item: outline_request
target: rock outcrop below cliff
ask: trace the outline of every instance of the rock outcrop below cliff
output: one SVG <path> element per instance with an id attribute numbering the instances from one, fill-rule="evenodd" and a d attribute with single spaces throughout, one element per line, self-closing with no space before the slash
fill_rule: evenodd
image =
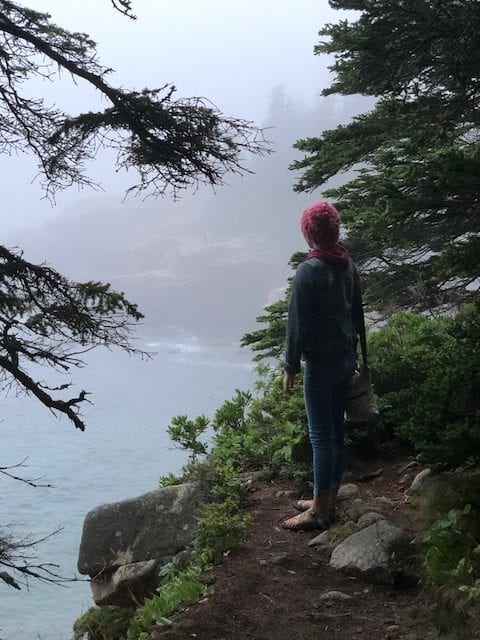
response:
<path id="1" fill-rule="evenodd" d="M 85 519 L 78 560 L 78 569 L 81 574 L 90 576 L 93 596 L 97 605 L 113 604 L 122 605 L 137 604 L 153 592 L 158 581 L 158 573 L 164 565 L 186 553 L 196 534 L 196 515 L 199 505 L 208 499 L 201 487 L 191 484 L 182 484 L 153 491 L 135 498 L 100 506 L 89 512 Z"/>

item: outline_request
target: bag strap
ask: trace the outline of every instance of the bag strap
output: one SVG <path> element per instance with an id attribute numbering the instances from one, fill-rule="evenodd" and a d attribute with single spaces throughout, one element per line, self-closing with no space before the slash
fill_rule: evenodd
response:
<path id="1" fill-rule="evenodd" d="M 357 329 L 360 340 L 363 364 L 364 368 L 368 368 L 367 353 L 367 348 L 366 331 L 362 297 L 358 272 L 352 261 L 352 267 L 354 271 L 354 286 L 356 290 L 354 294 L 354 299 L 355 313 L 357 320 Z"/>
<path id="2" fill-rule="evenodd" d="M 361 323 L 359 335 L 363 362 L 364 367 L 366 368 L 368 367 L 367 356 L 367 347 L 366 332 L 364 316 L 362 307 Z"/>
<path id="3" fill-rule="evenodd" d="M 366 331 L 362 296 L 361 291 L 359 274 L 353 261 L 350 258 L 350 268 L 352 272 L 354 281 L 352 307 L 352 317 L 355 329 L 358 335 L 360 340 L 363 364 L 363 368 L 368 368 Z"/>

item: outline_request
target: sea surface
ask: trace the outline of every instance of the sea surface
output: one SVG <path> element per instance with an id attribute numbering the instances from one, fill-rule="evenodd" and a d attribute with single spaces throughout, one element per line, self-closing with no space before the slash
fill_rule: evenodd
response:
<path id="1" fill-rule="evenodd" d="M 55 571 L 68 578 L 80 578 L 75 567 L 84 517 L 89 510 L 101 504 L 130 498 L 157 488 L 159 476 L 180 470 L 186 459 L 186 453 L 176 448 L 165 433 L 171 417 L 178 414 L 211 416 L 224 400 L 232 396 L 236 388 L 245 389 L 252 387 L 254 375 L 250 354 L 235 345 L 202 345 L 192 334 L 181 333 L 167 339 L 149 336 L 139 340 L 138 346 L 157 354 L 147 361 L 118 352 L 96 351 L 89 354 L 87 366 L 74 372 L 77 390 L 84 388 L 91 392 L 92 404 L 84 404 L 83 414 L 88 428 L 80 433 L 65 417 L 59 420 L 33 398 L 15 395 L 13 390 L 2 399 L 0 466 L 23 463 L 25 467 L 10 470 L 13 474 L 36 480 L 40 484 L 52 484 L 52 488 L 35 488 L 0 475 L 0 522 L 18 537 L 41 538 L 60 530 L 28 553 L 44 563 L 49 562 L 60 566 Z M 71 640 L 72 622 L 93 603 L 88 582 L 83 579 L 60 586 L 32 580 L 19 591 L 0 584 L 0 640 Z"/>

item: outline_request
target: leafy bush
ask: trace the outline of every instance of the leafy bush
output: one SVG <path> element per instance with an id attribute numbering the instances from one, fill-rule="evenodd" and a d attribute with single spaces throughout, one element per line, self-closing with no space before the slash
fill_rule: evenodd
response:
<path id="1" fill-rule="evenodd" d="M 215 433 L 214 440 L 224 438 L 225 446 L 215 446 L 207 458 L 201 462 L 197 459 L 199 455 L 208 453 L 207 446 L 200 441 L 210 421 L 202 415 L 192 421 L 185 415 L 174 417 L 168 430 L 172 439 L 191 452 L 189 461 L 179 476 L 171 474 L 160 479 L 160 485 L 165 486 L 192 479 L 206 483 L 217 501 L 200 507 L 198 514 L 198 528 L 191 560 L 186 567 L 180 568 L 172 564 L 166 568 L 155 595 L 147 599 L 137 610 L 128 629 L 128 640 L 148 640 L 151 627 L 169 624 L 169 616 L 184 603 L 196 601 L 209 590 L 200 577 L 220 555 L 235 548 L 240 544 L 249 521 L 249 516 L 240 510 L 247 491 L 239 480 L 238 471 L 244 463 L 246 452 L 250 452 L 250 440 L 256 437 L 246 418 L 246 409 L 251 401 L 251 394 L 237 390 L 234 398 L 224 403 L 215 415 L 213 426 Z"/>
<path id="2" fill-rule="evenodd" d="M 250 516 L 239 512 L 238 503 L 234 498 L 228 498 L 222 502 L 203 505 L 200 510 L 199 519 L 199 533 L 197 539 L 197 546 L 204 561 L 208 563 L 227 551 L 233 550 L 239 546 L 250 520 Z"/>
<path id="3" fill-rule="evenodd" d="M 447 637 L 453 640 L 469 640 L 480 636 L 480 469 L 441 473 L 432 475 L 419 492 L 412 495 L 411 499 L 418 508 L 418 515 L 424 521 L 423 530 L 418 539 L 421 554 L 419 559 L 424 569 L 424 582 L 435 587 L 435 592 L 441 596 L 436 598 L 437 603 L 434 609 L 433 620 L 442 637 Z"/>
<path id="4" fill-rule="evenodd" d="M 216 412 L 214 418 L 212 425 L 215 431 L 230 432 L 236 432 L 246 428 L 247 410 L 252 400 L 252 394 L 247 391 L 242 391 L 236 388 L 234 397 L 230 400 L 226 400 Z"/>
<path id="5" fill-rule="evenodd" d="M 194 420 L 189 420 L 186 415 L 177 415 L 172 418 L 171 423 L 167 428 L 167 432 L 171 439 L 179 444 L 183 448 L 190 451 L 190 461 L 193 465 L 197 461 L 198 457 L 207 453 L 207 446 L 199 437 L 204 435 L 209 424 L 209 420 L 203 415 L 199 416 Z"/>
<path id="6" fill-rule="evenodd" d="M 115 606 L 103 606 L 101 607 L 93 607 L 89 609 L 79 618 L 74 622 L 73 629 L 76 637 L 83 637 L 86 633 L 89 640 L 127 640 L 127 631 L 135 612 L 134 610 Z"/>
<path id="7" fill-rule="evenodd" d="M 480 513 L 468 503 L 461 508 L 451 509 L 434 523 L 423 537 L 422 541 L 424 553 L 424 566 L 427 581 L 440 588 L 446 602 L 454 607 L 456 611 L 465 614 L 480 624 L 480 546 L 479 542 L 480 528 Z"/>
<path id="8" fill-rule="evenodd" d="M 480 305 L 470 305 L 454 318 L 429 318 L 415 313 L 401 313 L 392 317 L 386 326 L 370 337 L 370 360 L 374 376 L 375 389 L 379 397 L 383 424 L 387 431 L 401 436 L 419 452 L 425 461 L 449 467 L 480 462 L 480 404 L 478 390 L 480 386 Z"/>
<path id="9" fill-rule="evenodd" d="M 200 582 L 201 568 L 195 564 L 185 569 L 178 571 L 172 568 L 164 577 L 158 590 L 158 594 L 145 600 L 144 604 L 137 610 L 128 630 L 127 640 L 148 640 L 149 636 L 148 631 L 154 624 L 170 624 L 168 617 L 181 603 L 197 601 L 207 590 L 207 586 Z"/>

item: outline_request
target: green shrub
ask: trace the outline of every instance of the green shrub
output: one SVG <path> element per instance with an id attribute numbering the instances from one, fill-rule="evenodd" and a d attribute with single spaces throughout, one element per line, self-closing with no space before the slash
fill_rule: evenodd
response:
<path id="1" fill-rule="evenodd" d="M 386 326 L 370 337 L 370 361 L 374 376 L 375 390 L 379 397 L 383 425 L 386 431 L 401 436 L 428 462 L 450 467 L 455 467 L 469 462 L 473 464 L 480 462 L 480 407 L 478 390 L 480 386 L 480 307 L 472 304 L 454 318 L 429 318 L 415 313 L 402 313 L 392 317 Z"/>
<path id="2" fill-rule="evenodd" d="M 478 541 L 480 532 L 480 514 L 473 510 L 470 504 L 466 504 L 462 509 L 452 509 L 443 517 L 436 521 L 423 537 L 424 555 L 424 564 L 427 581 L 441 588 L 447 601 L 452 603 L 456 609 L 464 612 L 480 621 L 480 545 Z"/>
<path id="3" fill-rule="evenodd" d="M 216 412 L 212 424 L 215 431 L 228 432 L 236 432 L 245 429 L 247 418 L 247 410 L 252 401 L 252 393 L 236 389 L 234 397 L 230 400 L 226 400 Z"/>
<path id="4" fill-rule="evenodd" d="M 429 522 L 426 531 L 420 538 L 425 574 L 425 580 L 439 589 L 443 599 L 452 611 L 462 615 L 476 626 L 480 620 L 480 469 L 458 473 L 446 473 L 433 477 L 420 494 L 421 510 Z M 472 627 L 469 622 L 464 624 L 466 632 Z M 473 635 L 464 637 L 477 637 Z"/>
<path id="5" fill-rule="evenodd" d="M 127 640 L 127 631 L 135 612 L 134 610 L 115 606 L 90 607 L 82 616 L 75 621 L 73 628 L 76 637 L 80 637 L 87 634 L 89 640 Z"/>
<path id="6" fill-rule="evenodd" d="M 173 441 L 179 444 L 182 448 L 190 451 L 190 463 L 195 464 L 199 456 L 207 454 L 207 445 L 199 438 L 205 434 L 210 421 L 203 415 L 196 417 L 195 420 L 189 420 L 186 415 L 177 415 L 172 418 L 171 423 L 167 428 L 167 433 Z"/>
<path id="7" fill-rule="evenodd" d="M 239 502 L 232 497 L 227 499 L 222 502 L 203 505 L 200 510 L 199 517 L 199 530 L 197 538 L 197 548 L 207 564 L 224 553 L 235 549 L 240 545 L 245 532 L 251 519 L 249 515 L 239 511 Z"/>
<path id="8" fill-rule="evenodd" d="M 184 483 L 185 479 L 183 474 L 178 475 L 170 472 L 168 475 L 164 475 L 160 476 L 159 481 L 159 486 L 162 487 L 174 486 Z"/>
<path id="9" fill-rule="evenodd" d="M 209 422 L 203 415 L 192 421 L 185 416 L 175 416 L 168 431 L 173 440 L 193 453 L 179 477 L 172 474 L 160 478 L 160 485 L 166 486 L 187 480 L 196 480 L 207 484 L 217 501 L 200 507 L 198 514 L 198 527 L 191 562 L 181 569 L 173 564 L 166 567 L 155 595 L 147 599 L 137 610 L 128 629 L 128 640 L 148 640 L 150 629 L 156 625 L 170 624 L 168 617 L 184 603 L 196 601 L 209 590 L 200 577 L 218 557 L 238 546 L 249 523 L 249 516 L 239 511 L 247 492 L 238 477 L 238 469 L 242 467 L 257 436 L 255 431 L 246 419 L 246 408 L 251 400 L 250 394 L 237 391 L 235 397 L 223 405 L 216 414 L 214 426 L 215 432 L 214 440 L 219 442 L 205 460 L 198 462 L 197 457 L 208 450 L 200 440 Z"/>
<path id="10" fill-rule="evenodd" d="M 128 640 L 148 640 L 149 636 L 148 632 L 150 628 L 157 624 L 170 624 L 168 616 L 183 603 L 196 601 L 206 592 L 207 588 L 200 580 L 201 570 L 199 566 L 193 565 L 177 572 L 173 567 L 164 577 L 158 589 L 158 594 L 146 599 L 144 603 L 136 612 L 131 621 L 127 636 Z"/>

